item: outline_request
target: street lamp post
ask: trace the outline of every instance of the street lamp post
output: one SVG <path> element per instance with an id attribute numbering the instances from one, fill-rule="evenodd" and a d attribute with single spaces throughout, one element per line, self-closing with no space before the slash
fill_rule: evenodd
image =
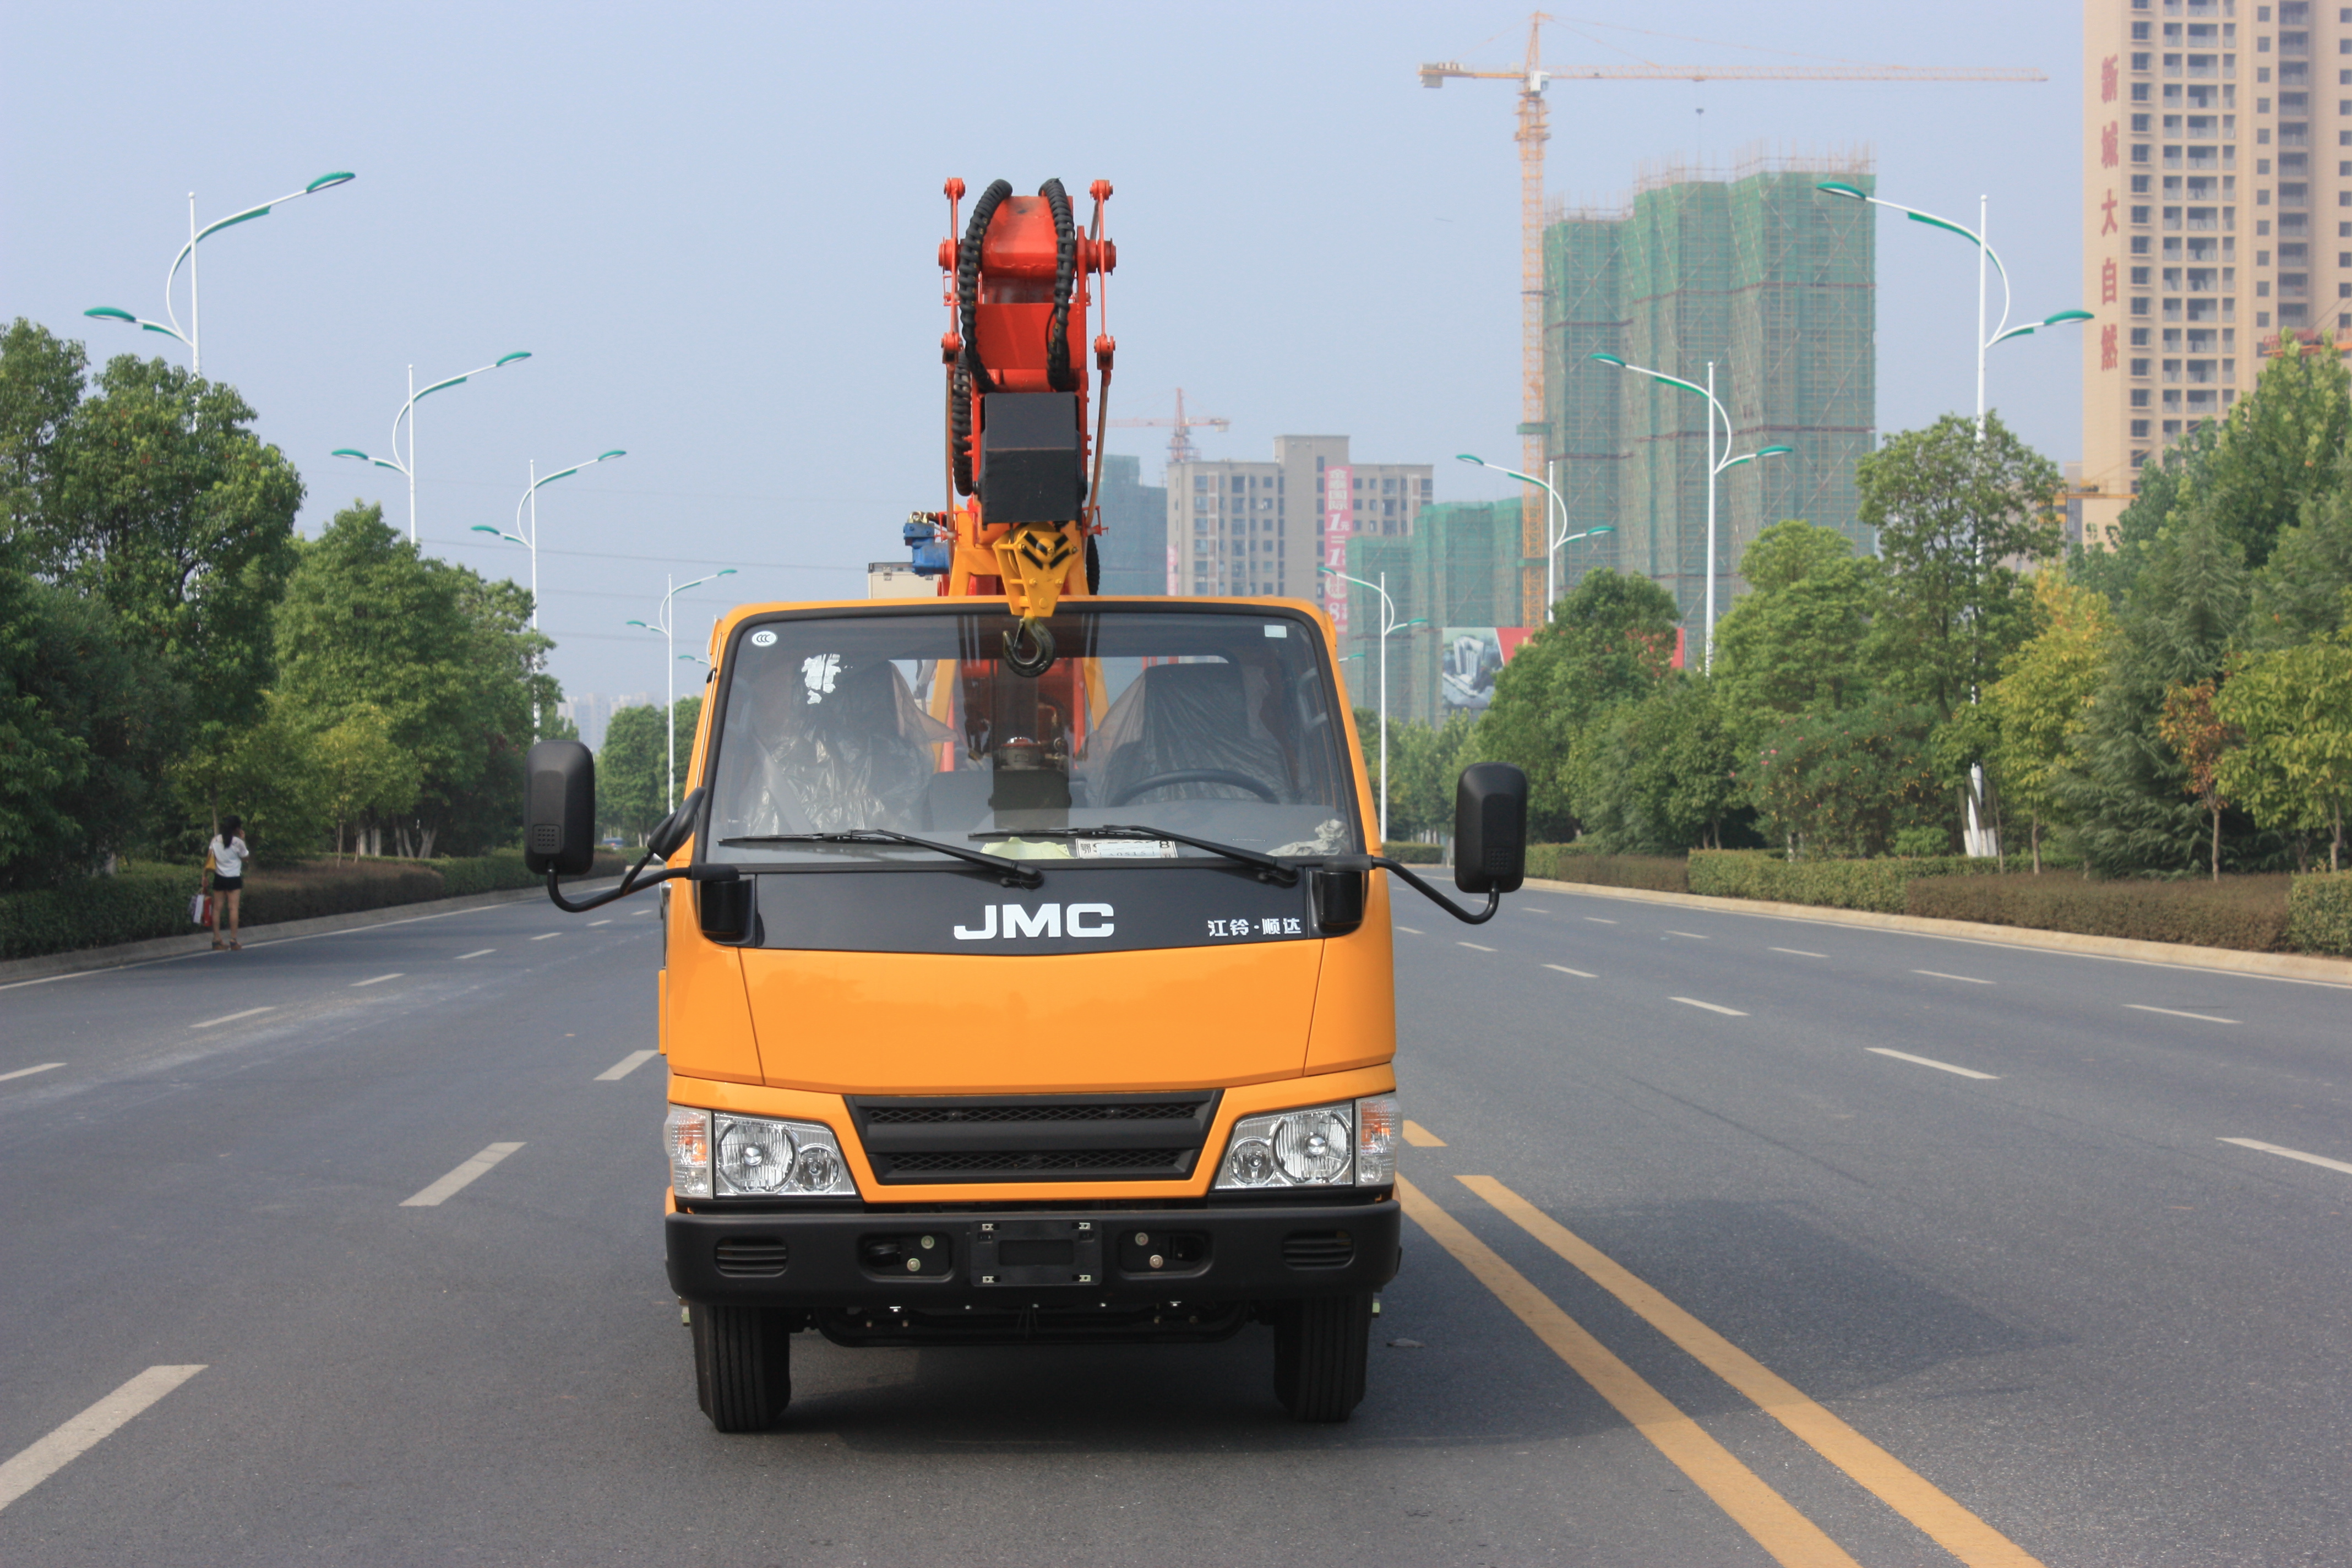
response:
<path id="1" fill-rule="evenodd" d="M 1381 795 L 1379 804 L 1379 836 L 1384 847 L 1388 837 L 1389 779 L 1387 719 L 1387 640 L 1394 633 L 1428 623 L 1424 616 L 1397 621 L 1393 601 L 1385 587 L 1386 572 L 1382 572 L 1377 584 L 1324 566 L 1318 566 L 1318 571 L 1376 592 L 1381 600 L 1381 623 L 1379 643 L 1379 706 Z"/>
<path id="2" fill-rule="evenodd" d="M 1762 458 L 1790 455 L 1794 449 L 1787 445 L 1770 445 L 1745 454 L 1730 454 L 1734 432 L 1729 414 L 1715 395 L 1715 362 L 1707 362 L 1707 379 L 1705 386 L 1626 362 L 1619 356 L 1591 352 L 1587 357 L 1703 396 L 1709 406 L 1708 432 L 1703 671 L 1710 674 L 1716 619 L 1717 478 L 1729 468 Z M 1722 456 L 1718 458 L 1717 426 L 1720 429 Z"/>
<path id="3" fill-rule="evenodd" d="M 120 321 L 175 338 L 191 349 L 193 373 L 201 376 L 200 319 L 197 249 L 201 240 L 235 225 L 267 216 L 277 205 L 349 183 L 357 177 L 351 172 L 334 172 L 317 177 L 299 189 L 199 228 L 195 218 L 195 193 L 188 194 L 190 237 L 167 271 L 164 299 L 169 325 L 144 320 L 117 307 L 100 307 L 85 310 L 86 317 Z M 186 332 L 180 331 L 172 296 L 178 268 L 185 261 L 191 273 L 191 317 Z"/>
<path id="4" fill-rule="evenodd" d="M 1556 552 L 1563 544 L 1598 534 L 1616 531 L 1613 525 L 1602 525 L 1573 534 L 1565 533 L 1567 520 L 1565 504 L 1553 484 L 1524 473 L 1487 463 L 1481 457 L 1465 453 L 1457 455 L 1457 459 L 1487 468 L 1544 489 L 1549 498 L 1547 509 L 1547 574 L 1544 619 L 1548 623 L 1558 596 L 1556 589 Z"/>
<path id="5" fill-rule="evenodd" d="M 667 811 L 676 809 L 675 748 L 675 665 L 677 660 L 674 644 L 673 601 L 679 593 L 721 577 L 735 574 L 735 569 L 729 568 L 683 584 L 676 584 L 673 574 L 666 577 L 667 587 L 655 623 L 632 619 L 625 624 L 664 635 L 667 647 L 667 705 L 665 715 L 667 746 Z"/>
<path id="6" fill-rule="evenodd" d="M 490 363 L 430 384 L 420 391 L 415 388 L 413 364 L 408 367 L 409 395 L 396 414 L 392 425 L 390 458 L 378 458 L 356 448 L 337 448 L 331 455 L 356 459 L 401 473 L 407 479 L 410 539 L 413 545 L 417 539 L 414 439 L 415 430 L 414 407 L 424 397 L 467 382 L 472 377 L 533 356 L 528 352 L 516 352 L 502 356 Z M 408 426 L 408 440 L 404 458 L 401 447 L 401 428 L 404 420 Z"/>
<path id="7" fill-rule="evenodd" d="M 2009 339 L 2029 335 L 2044 327 L 2086 322 L 2094 319 L 2091 311 L 2076 309 L 2059 311 L 2038 321 L 2013 328 L 2007 326 L 2012 299 L 2005 268 L 1989 244 L 1989 197 L 1980 194 L 1979 227 L 1973 231 L 1939 216 L 1878 198 L 1847 182 L 1818 182 L 1816 188 L 1827 195 L 1884 207 L 1905 214 L 1910 220 L 1955 234 L 1977 247 L 1979 262 L 1975 363 L 1975 440 L 1980 448 L 1986 433 L 1986 354 L 1990 347 Z M 1967 801 L 1966 848 L 1971 856 L 1988 857 L 1998 853 L 1997 837 L 1984 823 L 1980 804 L 1986 790 L 1982 763 L 1971 763 Z M 1988 264 L 2000 277 L 2003 289 L 2003 307 L 2000 319 L 1988 332 Z M 1981 566 L 1981 547 L 1979 542 L 1973 549 Z M 1971 703 L 1979 695 L 1972 688 Z"/>
<path id="8" fill-rule="evenodd" d="M 1986 353 L 2002 341 L 2032 334 L 2042 328 L 2086 322 L 2094 319 L 2091 311 L 2077 309 L 2059 311 L 2038 321 L 2012 328 L 2007 326 L 2011 304 L 2010 283 L 2005 268 L 1988 242 L 1989 197 L 1979 195 L 1979 223 L 1976 231 L 1924 211 L 1881 199 L 1843 181 L 1817 182 L 1816 189 L 1827 195 L 1884 207 L 1906 215 L 1910 220 L 1957 235 L 1977 247 L 1979 258 L 1975 365 L 1976 380 L 1975 428 L 1979 442 L 1984 437 L 1986 415 Z M 1999 275 L 2003 288 L 2003 307 L 2000 319 L 1988 332 L 1988 266 Z"/>
<path id="9" fill-rule="evenodd" d="M 530 464 L 530 482 L 517 506 L 516 531 L 500 531 L 490 525 L 474 525 L 473 530 L 525 546 L 530 553 L 530 574 L 532 603 L 531 629 L 539 631 L 540 612 L 536 540 L 536 492 L 539 488 L 605 461 L 626 456 L 625 449 L 612 449 L 588 460 L 541 478 L 536 477 L 534 458 Z M 541 722 L 540 705 L 534 697 L 533 737 L 537 739 Z M 529 511 L 528 534 L 522 532 L 526 505 Z"/>

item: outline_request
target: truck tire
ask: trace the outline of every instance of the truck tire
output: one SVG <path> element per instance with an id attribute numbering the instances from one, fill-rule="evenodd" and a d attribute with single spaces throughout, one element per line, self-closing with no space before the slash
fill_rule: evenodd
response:
<path id="1" fill-rule="evenodd" d="M 1362 1293 L 1286 1302 L 1276 1318 L 1276 1394 L 1286 1411 L 1300 1422 L 1334 1423 L 1347 1420 L 1365 1393 L 1369 1340 L 1372 1320 L 1373 1293 Z"/>
<path id="2" fill-rule="evenodd" d="M 752 1307 L 696 1303 L 688 1308 L 699 1406 L 720 1433 L 744 1433 L 769 1430 L 779 1419 L 791 1400 L 789 1325 L 782 1316 Z"/>

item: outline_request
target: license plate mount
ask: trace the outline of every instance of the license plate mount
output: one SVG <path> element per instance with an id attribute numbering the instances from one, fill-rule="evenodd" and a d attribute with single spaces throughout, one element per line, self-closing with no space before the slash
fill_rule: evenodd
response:
<path id="1" fill-rule="evenodd" d="M 1014 1287 L 1092 1286 L 1102 1280 L 1102 1232 L 1094 1222 L 1086 1220 L 1042 1219 L 979 1223 L 972 1240 L 971 1278 L 977 1285 Z"/>

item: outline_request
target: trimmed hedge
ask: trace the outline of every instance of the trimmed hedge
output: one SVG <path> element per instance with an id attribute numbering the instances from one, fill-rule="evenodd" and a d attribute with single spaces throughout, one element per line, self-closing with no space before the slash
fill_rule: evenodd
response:
<path id="1" fill-rule="evenodd" d="M 1694 850 L 1689 857 L 1688 891 L 1698 894 L 1897 913 L 1908 912 L 1907 888 L 1919 879 L 1997 874 L 1998 861 L 1960 857 L 1885 858 L 1863 860 L 1815 859 L 1790 860 L 1771 850 Z"/>
<path id="2" fill-rule="evenodd" d="M 1689 891 L 1688 860 L 1679 857 L 1605 854 L 1570 845 L 1532 845 L 1528 850 L 1527 873 L 1529 877 L 1575 883 L 1679 892 Z"/>
<path id="3" fill-rule="evenodd" d="M 2288 943 L 2290 875 L 2232 875 L 2217 883 L 2204 879 L 2172 881 L 2084 879 L 2079 876 L 2028 873 L 1925 879 L 1909 884 L 1906 912 L 1915 915 L 2099 936 L 2260 952 L 2285 951 Z"/>
<path id="4" fill-rule="evenodd" d="M 91 878 L 68 887 L 0 895 L 0 959 L 27 957 L 200 931 L 187 918 L 188 901 L 202 887 L 201 870 L 183 866 L 124 865 L 116 875 Z M 421 861 L 371 859 L 348 862 L 317 861 L 252 870 L 247 875 L 239 923 L 247 928 L 495 890 L 538 886 L 541 879 L 526 871 L 520 849 L 475 858 Z M 589 879 L 617 876 L 627 862 L 600 854 Z"/>
<path id="5" fill-rule="evenodd" d="M 2352 956 L 2352 871 L 2296 876 L 2288 893 L 2286 942 L 2303 952 Z"/>
<path id="6" fill-rule="evenodd" d="M 1438 865 L 1444 863 L 1444 846 L 1417 842 L 1385 843 L 1380 852 L 1386 858 L 1409 865 Z"/>

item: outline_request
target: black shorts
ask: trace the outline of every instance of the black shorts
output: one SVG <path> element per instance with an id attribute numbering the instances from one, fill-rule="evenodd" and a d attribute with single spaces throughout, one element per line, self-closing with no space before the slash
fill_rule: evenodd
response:
<path id="1" fill-rule="evenodd" d="M 240 891 L 242 887 L 242 876 L 227 877 L 215 875 L 213 884 L 213 890 L 217 893 L 227 893 Z"/>

